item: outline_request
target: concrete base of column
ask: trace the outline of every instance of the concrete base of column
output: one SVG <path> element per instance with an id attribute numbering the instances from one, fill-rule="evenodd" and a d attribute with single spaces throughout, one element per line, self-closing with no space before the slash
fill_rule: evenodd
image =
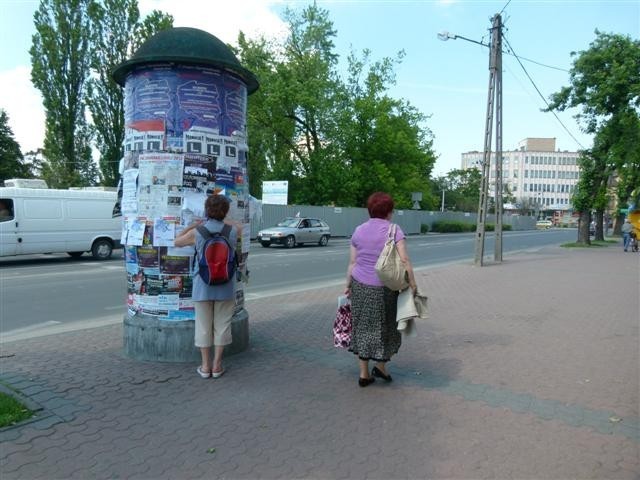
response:
<path id="1" fill-rule="evenodd" d="M 194 346 L 194 334 L 195 324 L 194 320 L 184 321 L 165 321 L 149 315 L 139 314 L 132 317 L 125 316 L 123 333 L 124 341 L 124 354 L 131 358 L 143 361 L 174 362 L 197 362 L 201 359 L 199 349 Z M 247 349 L 249 344 L 248 313 L 244 308 L 232 317 L 232 344 L 225 347 L 225 356 L 241 352 Z"/>

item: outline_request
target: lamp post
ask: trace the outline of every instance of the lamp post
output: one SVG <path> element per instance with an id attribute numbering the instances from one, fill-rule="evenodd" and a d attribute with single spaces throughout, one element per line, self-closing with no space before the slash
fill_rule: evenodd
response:
<path id="1" fill-rule="evenodd" d="M 445 206 L 445 191 L 443 188 L 442 193 L 441 208 L 441 212 L 444 212 Z"/>
<path id="2" fill-rule="evenodd" d="M 496 14 L 492 20 L 489 71 L 490 69 L 487 107 L 480 193 L 476 234 L 474 264 L 478 266 L 483 266 L 486 214 L 487 214 L 490 171 L 491 148 L 494 108 L 494 103 L 496 108 L 496 141 L 495 158 L 496 162 L 495 191 L 496 206 L 495 243 L 494 259 L 498 262 L 502 262 L 502 118 L 502 23 L 500 14 Z M 445 41 L 449 39 L 461 39 L 484 46 L 488 46 L 483 43 L 444 31 L 438 34 L 439 39 Z"/>

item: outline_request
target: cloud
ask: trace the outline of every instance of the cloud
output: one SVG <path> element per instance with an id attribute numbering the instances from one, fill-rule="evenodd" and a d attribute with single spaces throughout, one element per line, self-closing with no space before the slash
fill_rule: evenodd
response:
<path id="1" fill-rule="evenodd" d="M 248 37 L 253 38 L 263 35 L 268 38 L 281 37 L 286 31 L 286 25 L 272 9 L 278 5 L 284 5 L 283 1 L 253 0 L 220 1 L 202 0 L 189 0 L 187 9 L 182 2 L 172 0 L 140 0 L 138 4 L 143 17 L 155 9 L 171 14 L 174 18 L 174 26 L 198 28 L 214 35 L 224 42 L 230 44 L 236 44 L 238 34 L 241 29 Z"/>
<path id="2" fill-rule="evenodd" d="M 13 132 L 15 140 L 19 143 L 23 153 L 42 147 L 45 128 L 45 117 L 40 92 L 31 84 L 30 67 L 26 66 L 20 66 L 13 69 L 0 72 L 0 91 L 4 93 L 0 108 L 6 109 L 9 119 L 9 125 Z"/>
<path id="3" fill-rule="evenodd" d="M 256 38 L 261 35 L 270 38 L 280 38 L 286 35 L 287 27 L 274 10 L 278 5 L 284 5 L 283 1 L 257 0 L 216 1 L 208 0 L 189 0 L 187 8 L 184 3 L 173 0 L 139 0 L 139 6 L 142 17 L 154 10 L 160 10 L 174 16 L 174 26 L 198 28 L 209 32 L 227 44 L 236 44 L 238 34 L 241 30 L 250 38 Z M 10 70 L 0 71 L 0 91 L 4 93 L 0 107 L 5 109 L 9 117 L 9 124 L 23 153 L 43 147 L 45 128 L 45 116 L 40 93 L 33 85 L 30 78 L 30 65 L 23 65 Z"/>

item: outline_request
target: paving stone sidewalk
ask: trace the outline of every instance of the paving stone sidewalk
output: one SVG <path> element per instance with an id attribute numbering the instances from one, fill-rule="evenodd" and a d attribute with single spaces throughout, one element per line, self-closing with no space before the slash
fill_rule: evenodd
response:
<path id="1" fill-rule="evenodd" d="M 137 362 L 122 355 L 122 326 L 116 325 L 1 344 L 0 382 L 11 385 L 42 408 L 36 421 L 0 433 L 0 474 L 6 479 L 104 478 L 177 479 L 197 478 L 412 479 L 640 479 L 640 435 L 639 390 L 640 256 L 616 248 L 566 249 L 555 247 L 532 253 L 505 256 L 504 263 L 480 268 L 460 263 L 419 272 L 419 287 L 429 295 L 430 319 L 418 323 L 418 337 L 407 339 L 389 367 L 395 381 L 359 389 L 356 357 L 332 346 L 331 330 L 339 288 L 324 288 L 248 302 L 252 338 L 249 351 L 226 358 L 227 373 L 219 379 L 200 380 L 193 365 Z"/>

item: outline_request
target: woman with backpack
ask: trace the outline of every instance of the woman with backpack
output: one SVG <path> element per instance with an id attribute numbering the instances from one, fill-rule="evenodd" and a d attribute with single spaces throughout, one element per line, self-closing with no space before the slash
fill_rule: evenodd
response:
<path id="1" fill-rule="evenodd" d="M 224 346 L 232 343 L 231 330 L 231 322 L 235 305 L 235 275 L 223 283 L 211 284 L 208 279 L 204 279 L 201 270 L 194 271 L 192 297 L 195 307 L 195 346 L 200 349 L 202 362 L 197 368 L 198 375 L 203 378 L 219 378 L 225 373 L 222 364 Z M 175 239 L 174 243 L 175 247 L 191 246 L 195 245 L 197 265 L 201 265 L 203 261 L 203 253 L 207 239 L 203 236 L 208 234 L 199 227 L 203 227 L 211 234 L 221 234 L 227 237 L 230 253 L 235 258 L 234 248 L 237 242 L 238 234 L 235 228 L 231 228 L 224 221 L 230 207 L 229 201 L 225 195 L 210 195 L 205 202 L 205 213 L 208 219 L 203 222 L 195 222 L 184 229 Z M 214 347 L 213 361 L 211 361 L 210 349 Z"/>

